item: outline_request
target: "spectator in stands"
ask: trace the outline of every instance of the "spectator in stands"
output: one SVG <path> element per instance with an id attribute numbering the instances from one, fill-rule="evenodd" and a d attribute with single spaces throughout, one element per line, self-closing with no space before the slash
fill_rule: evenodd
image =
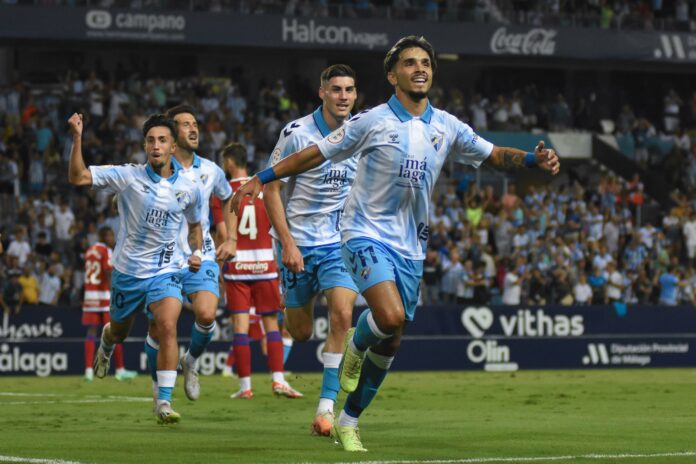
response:
<path id="1" fill-rule="evenodd" d="M 588 283 L 592 290 L 592 304 L 606 304 L 606 278 L 604 277 L 602 269 L 594 265 L 592 275 L 588 279 Z"/>
<path id="2" fill-rule="evenodd" d="M 509 269 L 505 276 L 502 301 L 504 305 L 521 305 L 522 285 L 524 281 L 524 275 L 518 274 L 518 272 L 514 265 L 509 267 Z"/>
<path id="3" fill-rule="evenodd" d="M 464 271 L 459 252 L 456 248 L 451 248 L 448 263 L 443 263 L 443 274 L 441 284 L 442 301 L 448 304 L 456 303 L 457 291 L 458 285 L 462 278 L 462 275 Z"/>
<path id="4" fill-rule="evenodd" d="M 438 251 L 429 247 L 426 253 L 426 257 L 423 264 L 422 295 L 423 304 L 428 305 L 433 305 L 438 303 L 440 299 L 439 293 L 442 279 L 443 270 Z"/>
<path id="5" fill-rule="evenodd" d="M 667 270 L 655 278 L 656 282 L 659 286 L 660 291 L 659 296 L 659 303 L 663 305 L 673 306 L 677 305 L 678 291 L 679 287 L 686 285 L 680 281 L 678 270 L 675 266 L 671 265 Z"/>
<path id="6" fill-rule="evenodd" d="M 684 224 L 682 229 L 688 257 L 690 266 L 696 265 L 696 211 L 692 210 L 689 215 L 688 220 Z"/>
<path id="7" fill-rule="evenodd" d="M 19 282 L 20 272 L 17 270 L 11 270 L 7 272 L 7 279 L 4 283 L 0 295 L 0 305 L 3 309 L 4 313 L 9 315 L 14 313 L 15 315 L 20 313 L 23 302 L 23 290 L 21 285 Z"/>
<path id="8" fill-rule="evenodd" d="M 531 276 L 529 280 L 529 286 L 527 303 L 531 305 L 545 305 L 547 302 L 549 290 L 547 280 L 544 276 L 539 268 L 534 268 L 531 273 Z"/>
<path id="9" fill-rule="evenodd" d="M 583 271 L 579 276 L 578 280 L 573 289 L 574 302 L 578 305 L 586 305 L 591 304 L 593 295 L 592 289 L 588 283 L 586 274 Z"/>
<path id="10" fill-rule="evenodd" d="M 60 278 L 57 273 L 57 267 L 49 264 L 45 269 L 40 278 L 40 284 L 39 303 L 46 305 L 55 306 L 58 302 L 63 285 Z"/>
<path id="11" fill-rule="evenodd" d="M 22 303 L 34 305 L 39 302 L 39 284 L 38 280 L 33 273 L 32 267 L 29 265 L 25 265 L 21 276 L 19 276 L 18 281 L 22 288 Z"/>
<path id="12" fill-rule="evenodd" d="M 623 274 L 618 270 L 615 261 L 611 261 L 607 263 L 605 277 L 607 283 L 606 288 L 606 298 L 609 303 L 620 302 L 624 302 L 623 292 L 626 287 L 625 278 Z"/>
<path id="13" fill-rule="evenodd" d="M 18 266 L 23 267 L 27 260 L 27 259 L 31 252 L 31 247 L 29 244 L 27 237 L 27 232 L 25 227 L 20 225 L 16 227 L 14 237 L 9 246 L 6 252 L 8 256 L 14 256 L 18 258 Z"/>

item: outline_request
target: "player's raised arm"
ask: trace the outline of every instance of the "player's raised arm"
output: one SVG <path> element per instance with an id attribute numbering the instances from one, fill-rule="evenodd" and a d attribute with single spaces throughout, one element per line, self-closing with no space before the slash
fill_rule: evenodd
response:
<path id="1" fill-rule="evenodd" d="M 520 150 L 515 148 L 494 146 L 489 159 L 491 164 L 498 169 L 508 170 L 526 167 L 538 167 L 554 175 L 558 174 L 560 167 L 560 161 L 554 149 L 545 149 L 543 141 L 540 141 L 533 153 Z"/>
<path id="2" fill-rule="evenodd" d="M 74 113 L 68 121 L 73 138 L 73 142 L 69 164 L 69 181 L 72 185 L 79 186 L 92 186 L 92 176 L 90 171 L 86 166 L 83 159 L 81 147 L 81 140 L 83 128 L 82 114 Z"/>
<path id="3" fill-rule="evenodd" d="M 243 196 L 250 195 L 249 201 L 252 202 L 257 198 L 261 190 L 261 186 L 275 180 L 299 174 L 320 165 L 327 160 L 322 154 L 316 145 L 312 145 L 285 158 L 275 165 L 257 173 L 252 179 L 237 190 L 232 200 L 232 210 L 239 215 L 239 209 Z"/>

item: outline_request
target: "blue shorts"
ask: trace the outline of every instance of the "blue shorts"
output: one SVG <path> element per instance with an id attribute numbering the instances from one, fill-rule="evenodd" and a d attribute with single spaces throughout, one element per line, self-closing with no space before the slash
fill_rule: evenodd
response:
<path id="1" fill-rule="evenodd" d="M 137 311 L 142 310 L 148 314 L 150 304 L 157 302 L 168 297 L 172 297 L 182 301 L 182 292 L 181 279 L 184 271 L 177 271 L 147 278 L 138 278 L 112 270 L 110 316 L 112 321 L 123 322 Z"/>
<path id="2" fill-rule="evenodd" d="M 420 291 L 420 283 L 423 272 L 423 261 L 407 259 L 381 242 L 367 238 L 357 238 L 349 240 L 342 245 L 341 251 L 347 268 L 361 293 L 380 282 L 389 281 L 395 282 L 405 310 L 405 319 L 411 322 L 414 318 Z"/>
<path id="3" fill-rule="evenodd" d="M 201 267 L 198 272 L 192 272 L 186 269 L 183 275 L 182 284 L 184 294 L 188 296 L 199 291 L 207 291 L 213 293 L 219 300 L 219 267 L 215 261 L 203 261 Z"/>
<path id="4" fill-rule="evenodd" d="M 339 243 L 311 247 L 298 246 L 303 258 L 305 271 L 298 273 L 291 272 L 279 261 L 285 307 L 300 307 L 305 305 L 319 292 L 337 287 L 347 288 L 357 293 L 358 289 L 355 285 L 346 268 L 342 257 Z M 282 247 L 278 244 L 278 257 L 282 256 Z"/>

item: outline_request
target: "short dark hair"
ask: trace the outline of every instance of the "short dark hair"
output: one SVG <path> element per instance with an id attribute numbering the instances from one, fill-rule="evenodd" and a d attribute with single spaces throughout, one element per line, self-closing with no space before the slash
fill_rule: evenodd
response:
<path id="1" fill-rule="evenodd" d="M 417 47 L 425 50 L 428 54 L 430 59 L 433 72 L 435 72 L 437 68 L 437 63 L 433 46 L 422 36 L 411 35 L 401 38 L 387 53 L 384 60 L 384 68 L 385 74 L 391 72 L 393 68 L 398 61 L 401 52 L 406 49 Z"/>
<path id="2" fill-rule="evenodd" d="M 335 64 L 328 67 L 323 70 L 320 76 L 320 85 L 325 85 L 331 79 L 335 77 L 349 77 L 356 81 L 356 74 L 354 70 L 348 65 L 344 64 Z"/>
<path id="3" fill-rule="evenodd" d="M 188 104 L 184 103 L 178 105 L 171 108 L 166 111 L 166 116 L 174 121 L 174 117 L 180 114 L 187 113 L 192 115 L 196 118 L 196 111 L 194 107 Z"/>
<path id="4" fill-rule="evenodd" d="M 169 129 L 175 141 L 177 138 L 177 132 L 175 123 L 169 118 L 165 115 L 160 113 L 156 113 L 151 115 L 150 115 L 143 125 L 143 137 L 146 137 L 149 130 L 155 127 L 165 127 Z"/>
<path id="5" fill-rule="evenodd" d="M 225 159 L 232 159 L 235 164 L 240 168 L 246 168 L 248 163 L 247 156 L 247 151 L 246 146 L 238 142 L 234 142 L 227 145 L 223 148 L 222 155 Z"/>
<path id="6" fill-rule="evenodd" d="M 111 227 L 107 226 L 102 226 L 98 231 L 99 239 L 102 241 L 104 241 L 107 233 L 112 232 L 113 234 L 113 230 Z"/>

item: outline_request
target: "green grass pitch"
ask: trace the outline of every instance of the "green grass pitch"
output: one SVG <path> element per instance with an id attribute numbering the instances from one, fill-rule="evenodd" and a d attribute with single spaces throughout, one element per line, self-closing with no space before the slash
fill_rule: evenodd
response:
<path id="1" fill-rule="evenodd" d="M 88 383 L 77 377 L 0 377 L 0 462 L 32 462 L 127 463 L 236 463 L 401 462 L 483 463 L 512 462 L 630 463 L 661 464 L 696 463 L 696 369 L 655 369 L 643 370 L 529 371 L 510 373 L 456 372 L 394 372 L 389 376 L 371 407 L 362 415 L 361 434 L 368 453 L 354 454 L 343 451 L 329 439 L 310 436 L 309 431 L 317 400 L 321 375 L 294 373 L 289 378 L 293 386 L 307 395 L 302 399 L 292 400 L 272 397 L 268 374 L 254 374 L 254 400 L 229 400 L 229 394 L 237 390 L 237 380 L 219 377 L 201 377 L 202 398 L 194 403 L 185 399 L 180 375 L 175 393 L 174 408 L 182 414 L 182 422 L 174 426 L 159 426 L 151 414 L 150 381 L 145 375 L 129 382 L 117 382 L 113 377 Z"/>

